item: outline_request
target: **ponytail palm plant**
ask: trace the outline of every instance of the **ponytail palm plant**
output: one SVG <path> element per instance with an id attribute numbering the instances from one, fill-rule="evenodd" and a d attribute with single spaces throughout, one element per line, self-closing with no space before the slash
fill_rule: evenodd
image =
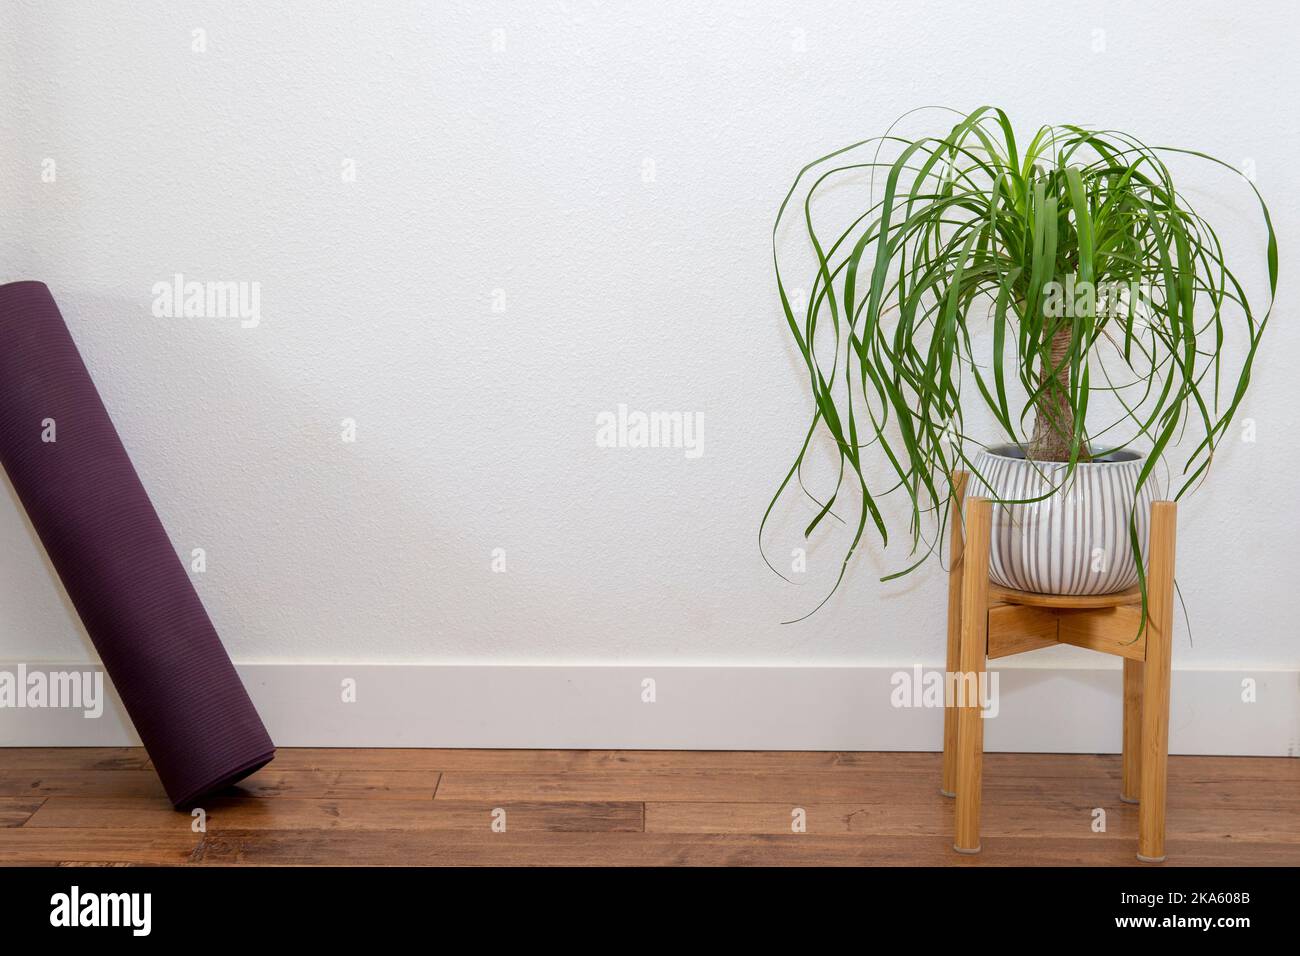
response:
<path id="1" fill-rule="evenodd" d="M 763 527 L 786 492 L 799 489 L 811 504 L 805 536 L 813 536 L 829 516 L 845 522 L 852 532 L 832 593 L 870 527 L 888 544 L 890 527 L 880 502 L 887 495 L 902 495 L 908 518 L 909 558 L 887 580 L 910 572 L 941 542 L 956 470 L 978 472 L 974 453 L 991 442 L 1008 443 L 1031 462 L 1054 463 L 1052 495 L 1082 465 L 1138 443 L 1146 456 L 1136 484 L 1142 488 L 1162 454 L 1182 448 L 1179 498 L 1202 477 L 1245 394 L 1277 284 L 1277 248 L 1268 210 L 1250 182 L 1263 215 L 1268 306 L 1259 314 L 1225 258 L 1219 235 L 1177 189 L 1168 163 L 1174 160 L 1231 166 L 1195 150 L 1148 146 L 1127 133 L 1068 125 L 1040 128 L 1021 150 L 1004 111 L 985 106 L 959 118 L 945 135 L 907 138 L 889 133 L 835 151 L 803 167 L 781 206 L 774 227 L 774 260 L 780 303 L 812 391 L 812 418 L 799 451 L 763 516 Z M 791 223 L 804 233 L 811 253 L 809 273 L 792 282 L 783 272 L 777 246 Z M 826 490 L 807 487 L 803 467 L 820 439 L 828 437 L 838 459 L 837 478 Z M 814 206 L 842 205 L 845 179 L 869 188 L 869 195 L 830 229 L 815 221 Z M 977 412 L 982 435 L 966 431 Z M 809 291 L 792 299 L 795 284 Z"/>

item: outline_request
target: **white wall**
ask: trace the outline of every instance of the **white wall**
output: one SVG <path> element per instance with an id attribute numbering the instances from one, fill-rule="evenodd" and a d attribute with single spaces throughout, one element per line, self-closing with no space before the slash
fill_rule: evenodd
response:
<path id="1" fill-rule="evenodd" d="M 758 519 L 800 440 L 810 404 L 773 293 L 769 232 L 777 204 L 802 162 L 883 128 L 914 105 L 999 103 L 1027 130 L 1047 121 L 1104 124 L 1254 165 L 1280 235 L 1284 291 L 1243 414 L 1257 420 L 1257 443 L 1225 442 L 1210 482 L 1182 511 L 1179 578 L 1195 629 L 1190 643 L 1180 622 L 1176 668 L 1296 668 L 1300 513 L 1292 501 L 1300 465 L 1300 335 L 1293 317 L 1299 148 L 1295 5 L 1170 1 L 1135 4 L 656 3 L 32 3 L 0 2 L 0 279 L 41 278 L 50 284 L 178 551 L 206 548 L 209 568 L 195 582 L 235 660 L 441 663 L 899 665 L 942 660 L 942 585 L 937 567 L 890 586 L 874 580 L 905 557 L 865 557 L 831 606 L 800 626 L 778 623 L 809 610 L 833 574 L 837 541 L 814 547 L 808 584 L 790 588 L 765 569 L 755 548 Z M 0 495 L 0 660 L 85 661 L 89 649 L 11 495 Z M 251 330 L 234 320 L 154 318 L 151 286 L 174 275 L 261 283 L 263 320 Z M 594 417 L 619 405 L 701 413 L 705 453 L 597 448 Z M 1223 234 L 1245 275 L 1257 282 L 1260 238 L 1247 191 L 1228 176 L 1200 175 L 1188 184 L 1223 216 Z M 809 513 L 791 504 L 774 527 L 773 552 L 787 553 Z M 340 442 L 342 419 L 356 419 L 357 443 Z M 507 573 L 491 572 L 492 549 L 505 548 Z M 191 52 L 194 28 L 207 30 L 207 53 Z M 345 158 L 356 161 L 356 182 L 340 181 Z M 45 159 L 57 162 L 57 181 L 41 182 Z M 1062 649 L 1051 661 L 1097 663 Z M 493 289 L 505 290 L 506 312 L 492 311 Z"/>

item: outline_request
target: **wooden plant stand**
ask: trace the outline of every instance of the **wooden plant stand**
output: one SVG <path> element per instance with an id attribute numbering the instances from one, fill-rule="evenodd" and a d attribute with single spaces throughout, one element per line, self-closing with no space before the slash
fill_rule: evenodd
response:
<path id="1" fill-rule="evenodd" d="M 974 496 L 957 512 L 968 478 L 964 471 L 954 475 L 954 502 L 950 509 L 950 570 L 948 608 L 947 672 L 952 675 L 983 675 L 987 661 L 1062 643 L 1122 657 L 1123 661 L 1122 801 L 1139 804 L 1138 860 L 1154 864 L 1165 860 L 1165 823 L 1176 524 L 1176 504 L 1171 501 L 1153 501 L 1151 515 L 1146 628 L 1135 642 L 1142 614 L 1139 589 L 1108 595 L 1082 596 L 1036 594 L 1003 588 L 988 580 L 992 501 Z M 955 851 L 967 854 L 979 853 L 983 739 L 981 701 L 968 694 L 945 707 L 942 793 L 955 799 Z"/>

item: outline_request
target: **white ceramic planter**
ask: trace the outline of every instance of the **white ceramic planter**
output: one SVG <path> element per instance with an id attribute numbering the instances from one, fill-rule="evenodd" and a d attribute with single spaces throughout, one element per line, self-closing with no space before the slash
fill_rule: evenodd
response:
<path id="1" fill-rule="evenodd" d="M 1118 451 L 1106 460 L 1078 464 L 1070 479 L 1062 479 L 1067 467 L 1064 463 L 1029 461 L 1013 446 L 999 446 L 977 454 L 966 494 L 993 498 L 990 579 L 1003 586 L 1029 592 L 1080 595 L 1114 593 L 1137 585 L 1137 571 L 1129 540 L 1129 519 L 1136 503 L 1137 530 L 1144 566 L 1147 556 L 1151 502 L 1158 496 L 1153 473 L 1135 498 L 1135 486 L 1146 456 L 1132 451 Z M 1036 502 L 998 504 L 1042 496 L 1064 481 L 1057 493 Z"/>

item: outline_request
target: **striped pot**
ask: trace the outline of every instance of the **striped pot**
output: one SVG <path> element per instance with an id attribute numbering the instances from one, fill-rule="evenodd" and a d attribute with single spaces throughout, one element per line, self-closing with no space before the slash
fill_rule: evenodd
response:
<path id="1" fill-rule="evenodd" d="M 1040 593 L 1076 595 L 1107 594 L 1136 586 L 1137 572 L 1130 544 L 1128 521 L 1135 502 L 1135 486 L 1146 456 L 1134 451 L 1117 451 L 1103 460 L 1078 464 L 1070 479 L 1063 479 L 1067 466 L 1062 463 L 1028 461 L 1015 446 L 999 446 L 981 452 L 976 458 L 967 493 L 993 499 L 990 576 L 995 583 L 1012 589 Z M 1150 476 L 1136 497 L 1136 524 L 1144 565 L 1147 555 L 1151 503 L 1156 496 L 1154 476 Z M 1000 504 L 1044 496 L 1063 481 L 1064 485 L 1040 501 Z"/>

